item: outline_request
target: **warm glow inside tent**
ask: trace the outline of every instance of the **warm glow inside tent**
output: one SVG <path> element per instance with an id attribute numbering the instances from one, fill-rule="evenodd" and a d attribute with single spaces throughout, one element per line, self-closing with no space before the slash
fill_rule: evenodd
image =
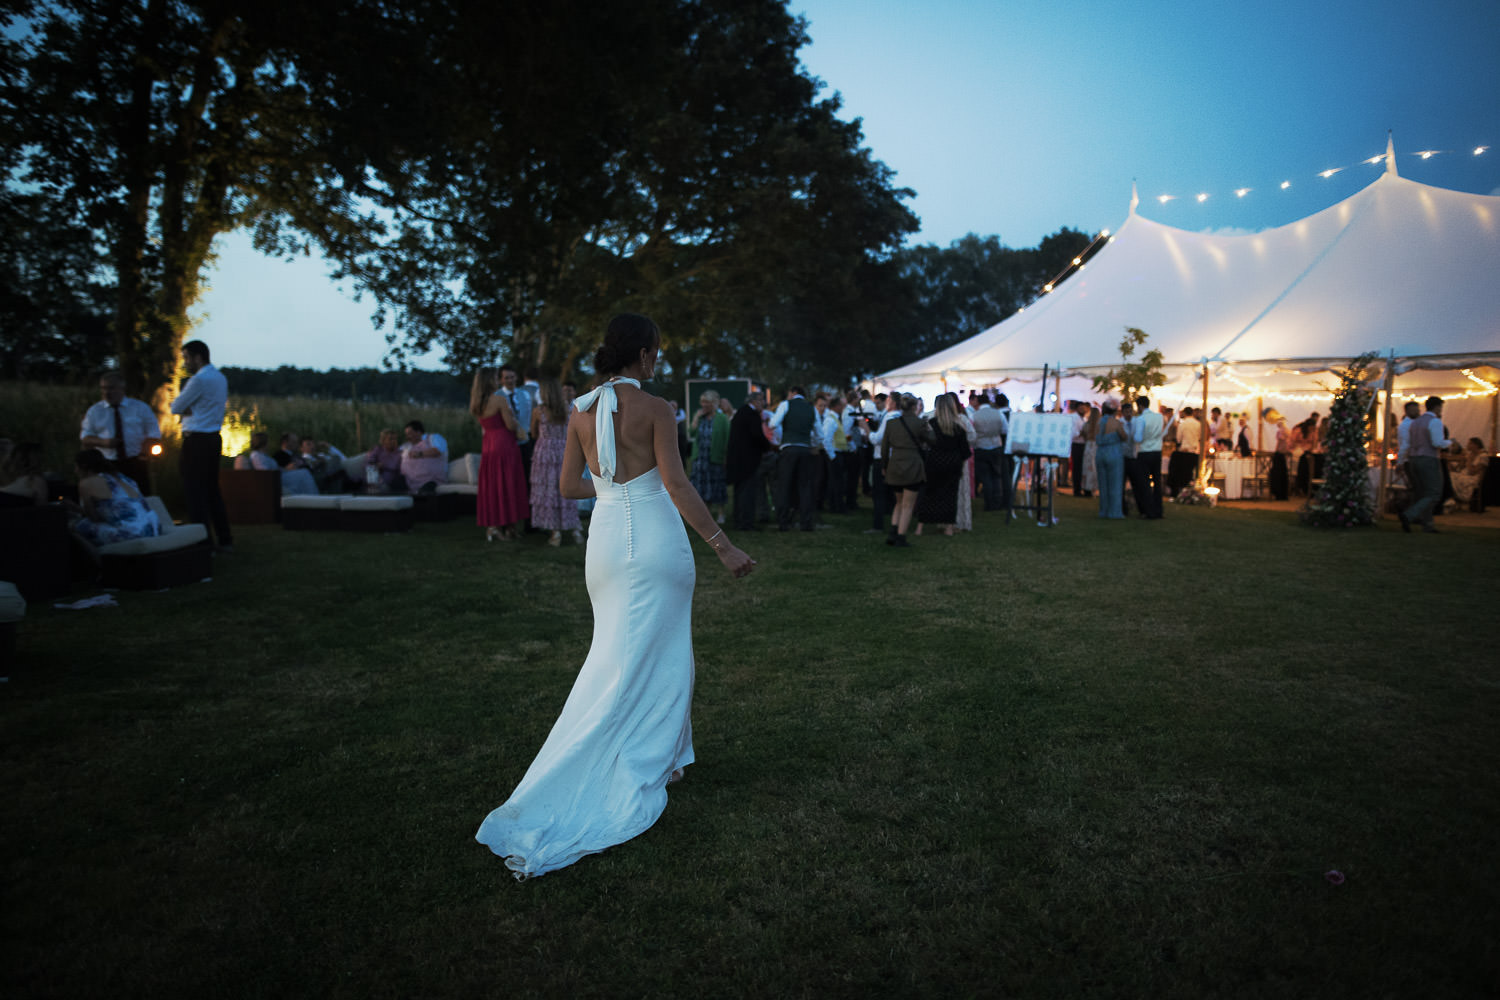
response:
<path id="1" fill-rule="evenodd" d="M 1454 434 L 1480 435 L 1495 449 L 1497 386 L 1500 381 L 1500 197 L 1475 195 L 1427 186 L 1398 176 L 1388 150 L 1385 174 L 1352 197 L 1297 222 L 1253 234 L 1194 233 L 1162 225 L 1137 215 L 1135 198 L 1126 222 L 1085 266 L 1031 306 L 955 346 L 880 375 L 875 381 L 892 387 L 945 385 L 952 389 L 996 386 L 1037 401 L 1043 365 L 1061 366 L 1063 398 L 1099 397 L 1088 379 L 1122 363 L 1118 348 L 1126 327 L 1141 328 L 1164 357 L 1169 383 L 1153 395 L 1165 405 L 1200 405 L 1206 377 L 1210 404 L 1241 412 L 1274 405 L 1288 414 L 1326 407 L 1334 370 L 1373 350 L 1394 368 L 1395 402 L 1436 393 L 1451 399 L 1444 414 Z"/>

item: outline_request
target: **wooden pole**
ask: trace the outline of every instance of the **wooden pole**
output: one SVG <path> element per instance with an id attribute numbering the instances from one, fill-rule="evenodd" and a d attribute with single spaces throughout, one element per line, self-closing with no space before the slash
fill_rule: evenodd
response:
<path id="1" fill-rule="evenodd" d="M 1492 430 L 1489 445 L 1492 455 L 1500 452 L 1500 393 L 1491 394 L 1492 406 Z"/>
<path id="2" fill-rule="evenodd" d="M 1264 435 L 1263 397 L 1258 396 L 1255 402 L 1255 410 L 1257 418 L 1257 430 L 1256 451 L 1258 455 L 1264 451 L 1264 443 L 1263 439 Z"/>
<path id="3" fill-rule="evenodd" d="M 1376 498 L 1375 520 L 1384 519 L 1388 492 L 1390 471 L 1384 430 L 1382 430 L 1379 440 L 1378 457 L 1380 468 Z M 1389 408 L 1392 403 L 1394 382 L 1394 357 L 1392 352 L 1387 358 L 1384 384 L 1385 408 Z M 1380 416 L 1384 417 L 1384 410 Z"/>
<path id="4" fill-rule="evenodd" d="M 1202 406 L 1198 415 L 1200 426 L 1200 443 L 1199 482 L 1207 482 L 1211 471 L 1207 464 L 1208 441 L 1209 429 L 1207 422 L 1209 395 L 1209 368 L 1206 360 L 1202 366 L 1203 387 L 1202 392 Z"/>

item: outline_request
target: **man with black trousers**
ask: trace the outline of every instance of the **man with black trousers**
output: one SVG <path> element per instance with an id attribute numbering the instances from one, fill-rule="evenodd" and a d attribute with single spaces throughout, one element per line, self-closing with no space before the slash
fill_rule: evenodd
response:
<path id="1" fill-rule="evenodd" d="M 764 454 L 772 448 L 762 429 L 761 412 L 764 406 L 764 394 L 757 391 L 749 394 L 744 405 L 737 409 L 731 419 L 726 454 L 726 480 L 734 488 L 733 515 L 735 527 L 740 530 L 760 530 L 756 520 L 757 499 L 763 490 L 761 464 Z"/>
<path id="2" fill-rule="evenodd" d="M 1131 434 L 1137 448 L 1132 491 L 1136 496 L 1141 518 L 1160 520 L 1163 516 L 1163 486 L 1161 476 L 1161 466 L 1163 443 L 1163 416 L 1153 410 L 1148 396 L 1142 395 L 1136 398 L 1137 414 L 1131 422 Z"/>
<path id="3" fill-rule="evenodd" d="M 791 511 L 798 509 L 801 529 L 805 531 L 815 531 L 817 512 L 816 498 L 818 457 L 812 450 L 812 436 L 817 414 L 812 404 L 804 398 L 802 387 L 792 386 L 771 417 L 770 424 L 781 433 L 775 497 L 779 527 L 782 532 L 791 530 Z"/>
<path id="4" fill-rule="evenodd" d="M 210 362 L 210 348 L 201 341 L 195 340 L 182 345 L 184 367 L 191 376 L 171 404 L 171 412 L 181 417 L 182 443 L 179 466 L 191 520 L 205 525 L 215 543 L 216 552 L 233 551 L 231 532 L 224 503 L 219 488 L 219 472 L 222 447 L 221 430 L 227 402 L 227 380 Z"/>

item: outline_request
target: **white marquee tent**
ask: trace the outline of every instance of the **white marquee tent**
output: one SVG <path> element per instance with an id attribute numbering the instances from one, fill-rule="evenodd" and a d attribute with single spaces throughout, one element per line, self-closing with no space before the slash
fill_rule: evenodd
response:
<path id="1" fill-rule="evenodd" d="M 1500 197 L 1473 195 L 1429 186 L 1397 176 L 1393 151 L 1388 150 L 1384 175 L 1358 193 L 1323 211 L 1288 225 L 1249 235 L 1197 233 L 1172 228 L 1138 216 L 1134 197 L 1127 220 L 1085 267 L 1030 307 L 953 347 L 885 373 L 875 381 L 894 387 L 942 384 L 954 388 L 996 385 L 1040 399 L 1042 365 L 1062 366 L 1064 397 L 1097 397 L 1088 378 L 1121 364 L 1118 346 L 1128 326 L 1148 333 L 1147 347 L 1161 350 L 1170 382 L 1153 395 L 1166 405 L 1198 405 L 1206 376 L 1211 403 L 1232 411 L 1274 405 L 1287 412 L 1317 408 L 1337 379 L 1327 373 L 1368 350 L 1393 363 L 1397 399 L 1437 394 L 1462 400 L 1444 412 L 1455 434 L 1481 434 L 1495 448 L 1496 384 L 1500 382 Z"/>

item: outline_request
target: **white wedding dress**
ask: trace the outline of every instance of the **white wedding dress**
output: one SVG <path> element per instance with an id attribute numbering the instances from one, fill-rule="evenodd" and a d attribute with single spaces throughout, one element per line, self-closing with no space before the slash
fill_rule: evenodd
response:
<path id="1" fill-rule="evenodd" d="M 652 826 L 666 807 L 666 786 L 674 771 L 693 762 L 690 713 L 694 679 L 690 621 L 696 571 L 683 522 L 656 468 L 625 483 L 615 483 L 614 384 L 635 381 L 621 378 L 578 399 L 580 412 L 595 404 L 600 473 L 593 480 L 597 494 L 586 550 L 586 580 L 595 618 L 592 645 L 560 716 L 511 798 L 485 818 L 475 838 L 503 858 L 518 879 L 542 875 L 637 836 Z"/>

